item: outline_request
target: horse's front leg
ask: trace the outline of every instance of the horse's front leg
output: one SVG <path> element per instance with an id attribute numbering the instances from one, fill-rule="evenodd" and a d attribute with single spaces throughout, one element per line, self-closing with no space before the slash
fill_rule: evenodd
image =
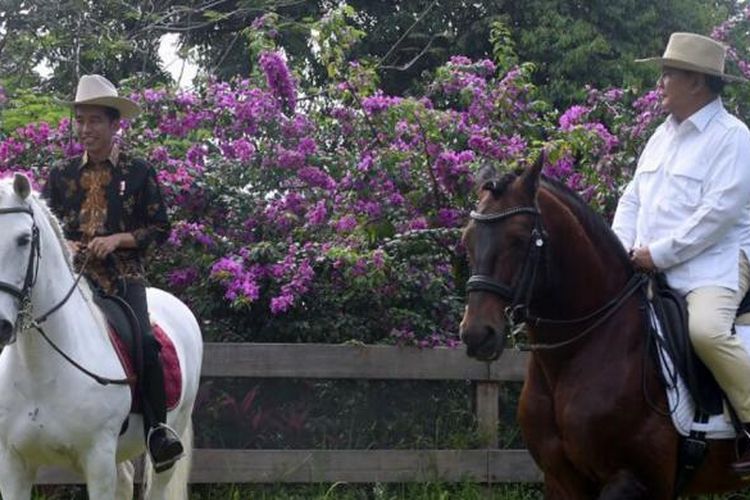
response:
<path id="1" fill-rule="evenodd" d="M 16 452 L 4 447 L 0 451 L 0 498 L 10 500 L 27 500 L 31 498 L 31 491 L 36 473 L 36 469 L 28 467 L 23 459 Z"/>
<path id="2" fill-rule="evenodd" d="M 111 437 L 97 439 L 92 441 L 96 445 L 84 455 L 83 462 L 84 475 L 86 482 L 89 499 L 100 499 L 107 500 L 116 498 L 117 485 L 118 479 L 118 470 L 115 457 L 116 455 L 116 440 L 113 436 Z"/>
<path id="3" fill-rule="evenodd" d="M 646 487 L 632 472 L 625 470 L 621 470 L 610 479 L 603 489 L 598 500 L 645 500 L 653 497 L 649 495 Z"/>
<path id="4" fill-rule="evenodd" d="M 127 460 L 117 464 L 117 481 L 116 498 L 119 500 L 132 500 L 133 498 L 135 473 L 135 467 L 132 461 Z"/>
<path id="5" fill-rule="evenodd" d="M 540 372 L 534 366 L 535 361 L 533 357 L 528 372 L 519 403 L 518 416 L 525 442 L 534 460 L 544 473 L 544 500 L 584 500 L 596 498 L 596 487 L 577 470 L 567 456 L 555 418 L 552 398 Z"/>

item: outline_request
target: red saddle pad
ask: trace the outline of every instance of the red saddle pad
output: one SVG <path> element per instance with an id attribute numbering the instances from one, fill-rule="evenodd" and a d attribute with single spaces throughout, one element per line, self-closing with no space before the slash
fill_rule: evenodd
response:
<path id="1" fill-rule="evenodd" d="M 161 356 L 164 375 L 166 402 L 167 410 L 173 410 L 179 402 L 182 389 L 182 381 L 179 360 L 173 343 L 160 326 L 156 324 L 152 324 L 154 334 L 161 347 Z M 126 377 L 136 377 L 134 363 L 127 347 L 110 325 L 109 336 L 111 341 L 126 373 Z M 132 401 L 131 412 L 141 413 L 141 397 L 136 385 L 132 384 L 131 389 L 133 397 Z"/>

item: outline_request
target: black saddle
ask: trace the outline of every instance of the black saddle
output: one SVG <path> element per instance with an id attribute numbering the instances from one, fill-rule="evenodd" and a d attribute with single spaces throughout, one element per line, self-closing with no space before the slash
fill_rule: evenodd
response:
<path id="1" fill-rule="evenodd" d="M 651 282 L 652 292 L 651 301 L 664 334 L 661 339 L 654 335 L 655 340 L 669 355 L 677 372 L 683 379 L 688 391 L 696 405 L 696 409 L 710 415 L 715 415 L 723 412 L 723 402 L 726 398 L 720 387 L 709 370 L 697 356 L 694 351 L 689 338 L 687 305 L 683 296 L 669 287 L 663 274 L 656 274 Z M 743 300 L 737 312 L 738 316 L 746 312 L 750 312 L 750 293 Z"/>
<path id="2" fill-rule="evenodd" d="M 142 354 L 139 348 L 141 344 L 140 329 L 138 320 L 133 310 L 125 300 L 117 296 L 107 294 L 97 290 L 93 295 L 95 304 L 101 309 L 108 323 L 126 347 L 135 365 L 137 373 L 141 373 L 140 369 L 142 364 Z"/>

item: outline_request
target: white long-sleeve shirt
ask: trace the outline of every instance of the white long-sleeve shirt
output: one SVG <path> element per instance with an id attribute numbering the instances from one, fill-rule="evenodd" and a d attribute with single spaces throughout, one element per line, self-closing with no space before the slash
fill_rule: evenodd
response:
<path id="1" fill-rule="evenodd" d="M 648 142 L 640 158 L 634 177 L 625 190 L 618 204 L 612 227 L 626 249 L 647 246 L 657 268 L 666 273 L 670 286 L 684 293 L 699 287 L 713 285 L 738 290 L 739 250 L 750 251 L 750 133 L 744 123 L 728 113 L 718 98 L 680 123 L 671 116 L 659 126 Z"/>

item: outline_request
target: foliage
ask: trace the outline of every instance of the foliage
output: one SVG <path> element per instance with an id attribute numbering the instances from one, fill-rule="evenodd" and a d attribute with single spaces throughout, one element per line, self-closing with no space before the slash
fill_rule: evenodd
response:
<path id="1" fill-rule="evenodd" d="M 648 78 L 648 69 L 634 62 L 636 58 L 661 54 L 670 33 L 677 31 L 688 31 L 708 34 L 712 27 L 732 13 L 737 7 L 734 1 L 709 2 L 676 0 L 657 2 L 645 0 L 623 0 L 615 2 L 571 2 L 563 0 L 531 0 L 522 2 L 508 2 L 504 10 L 513 21 L 516 48 L 522 60 L 534 61 L 540 66 L 535 81 L 538 85 L 544 85 L 546 94 L 552 102 L 568 105 L 585 98 L 583 91 L 586 84 L 601 88 L 616 86 L 647 88 L 655 81 Z"/>
<path id="2" fill-rule="evenodd" d="M 565 106 L 586 97 L 581 91 L 586 83 L 601 88 L 612 86 L 650 86 L 649 71 L 634 63 L 634 59 L 660 53 L 669 33 L 676 31 L 710 32 L 711 27 L 737 10 L 738 1 L 730 0 L 707 2 L 696 0 L 669 0 L 661 3 L 644 0 L 620 0 L 616 2 L 576 2 L 569 0 L 531 0 L 520 2 L 485 0 L 470 3 L 463 0 L 387 0 L 378 2 L 349 0 L 357 14 L 353 21 L 366 35 L 350 54 L 350 60 L 376 60 L 378 77 L 384 93 L 396 95 L 419 95 L 423 93 L 423 75 L 448 62 L 452 56 L 461 55 L 474 59 L 493 57 L 503 70 L 510 69 L 498 56 L 498 25 L 513 27 L 503 38 L 515 44 L 519 60 L 533 62 L 538 67 L 533 80 L 552 104 Z M 234 1 L 220 7 L 235 14 L 217 29 L 209 27 L 190 31 L 181 38 L 186 46 L 199 48 L 206 64 L 223 76 L 249 75 L 255 60 L 245 44 L 238 42 L 236 34 L 264 12 L 275 12 L 280 20 L 275 35 L 291 60 L 305 69 L 312 84 L 321 85 L 330 82 L 326 62 L 315 55 L 315 44 L 306 44 L 306 33 L 316 20 L 339 8 L 339 3 L 325 1 L 286 5 L 280 2 Z M 214 64 L 220 57 L 223 63 L 219 69 Z"/>
<path id="3" fill-rule="evenodd" d="M 156 3 L 143 0 L 120 1 L 116 0 L 67 0 L 53 3 L 24 0 L 3 0 L 4 8 L 0 10 L 0 74 L 6 87 L 14 89 L 42 83 L 34 70 L 38 64 L 45 63 L 53 75 L 43 83 L 66 97 L 71 98 L 71 85 L 81 74 L 96 73 L 107 75 L 114 82 L 134 77 L 141 84 L 151 85 L 169 80 L 160 66 L 158 53 L 159 41 L 163 33 L 164 23 L 176 2 L 170 1 Z"/>
<path id="4" fill-rule="evenodd" d="M 145 116 L 133 123 L 123 123 L 126 146 L 147 157 L 159 172 L 174 224 L 170 242 L 157 252 L 150 268 L 153 281 L 180 294 L 203 320 L 208 340 L 339 342 L 350 340 L 423 345 L 456 345 L 466 269 L 459 242 L 460 228 L 473 204 L 473 171 L 488 161 L 513 170 L 545 154 L 547 174 L 567 182 L 605 215 L 613 208 L 617 188 L 633 166 L 635 156 L 659 111 L 653 93 L 640 98 L 633 90 L 589 91 L 588 101 L 559 115 L 532 83 L 536 66 L 526 63 L 500 71 L 493 61 L 456 56 L 437 70 L 420 98 L 391 97 L 375 87 L 374 68 L 365 62 L 349 63 L 335 52 L 327 65 L 343 79 L 312 94 L 290 70 L 283 52 L 273 46 L 273 37 L 259 35 L 258 72 L 250 79 L 211 81 L 197 91 L 139 90 L 131 95 L 143 105 Z M 18 129 L 0 144 L 0 171 L 25 169 L 41 180 L 55 159 L 80 152 L 80 145 L 68 143 L 65 119 L 58 126 L 30 125 Z M 325 40 L 357 39 L 344 22 L 328 23 Z M 503 55 L 515 51 L 498 26 L 496 42 L 504 44 Z M 256 25 L 256 29 L 276 30 L 271 17 Z M 341 20 L 352 14 L 342 10 Z"/>
<path id="5" fill-rule="evenodd" d="M 21 89 L 14 93 L 13 98 L 8 101 L 0 98 L 0 132 L 6 135 L 30 123 L 57 123 L 70 114 L 69 110 L 47 95 Z"/>
<path id="6" fill-rule="evenodd" d="M 463 449 L 479 447 L 481 437 L 478 433 L 475 420 L 471 413 L 472 386 L 461 382 L 329 381 L 303 380 L 299 381 L 251 380 L 226 383 L 211 380 L 202 384 L 195 412 L 196 446 L 201 448 L 266 449 Z M 508 445 L 519 446 L 512 416 L 507 414 L 500 429 Z M 515 408 L 516 390 L 503 395 L 510 408 Z"/>

